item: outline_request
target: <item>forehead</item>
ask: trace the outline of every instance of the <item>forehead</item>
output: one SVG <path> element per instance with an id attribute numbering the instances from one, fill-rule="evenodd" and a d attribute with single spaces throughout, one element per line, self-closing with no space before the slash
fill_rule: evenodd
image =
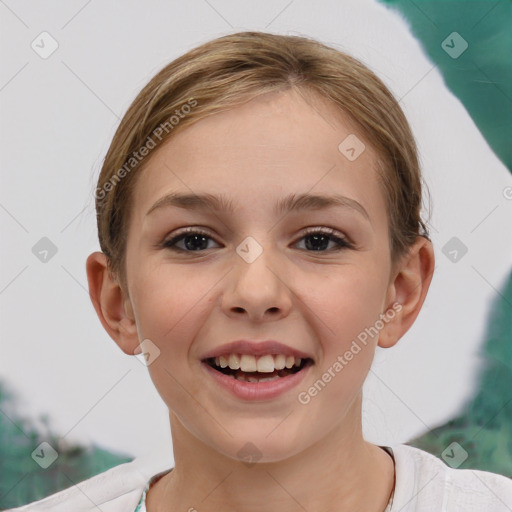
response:
<path id="1" fill-rule="evenodd" d="M 221 195 L 231 198 L 233 203 L 243 211 L 271 211 L 277 201 L 288 193 L 343 194 L 361 203 L 375 222 L 381 221 L 385 200 L 376 173 L 376 154 L 356 125 L 331 104 L 317 96 L 307 97 L 296 91 L 289 90 L 264 94 L 239 107 L 209 116 L 180 131 L 155 151 L 147 167 L 142 170 L 134 194 L 133 220 L 142 222 L 145 215 L 155 202 L 167 193 L 174 192 Z M 346 153 L 347 146 L 354 147 L 353 153 Z"/>

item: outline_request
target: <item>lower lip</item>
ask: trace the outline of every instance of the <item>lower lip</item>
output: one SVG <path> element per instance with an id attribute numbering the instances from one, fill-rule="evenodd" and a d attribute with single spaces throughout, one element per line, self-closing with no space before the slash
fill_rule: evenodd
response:
<path id="1" fill-rule="evenodd" d="M 262 382 L 251 382 L 241 381 L 217 371 L 205 362 L 201 362 L 201 365 L 208 374 L 212 376 L 217 383 L 237 397 L 246 400 L 268 400 L 279 396 L 296 387 L 304 378 L 309 371 L 311 364 L 306 365 L 303 369 L 296 373 L 270 381 Z"/>

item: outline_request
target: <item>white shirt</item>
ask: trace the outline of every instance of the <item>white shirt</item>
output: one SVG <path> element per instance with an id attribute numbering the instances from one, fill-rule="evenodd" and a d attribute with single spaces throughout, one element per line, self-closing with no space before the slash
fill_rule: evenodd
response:
<path id="1" fill-rule="evenodd" d="M 512 512 L 512 480 L 504 476 L 478 470 L 460 469 L 453 469 L 436 457 L 424 451 L 405 445 L 390 446 L 395 460 L 395 488 L 389 512 Z M 134 512 L 150 483 L 163 472 L 136 459 L 130 463 L 122 464 L 82 482 L 75 486 L 28 505 L 9 510 L 19 512 L 75 512 L 98 511 L 98 507 L 104 512 Z M 144 503 L 139 508 L 140 512 L 146 512 Z"/>

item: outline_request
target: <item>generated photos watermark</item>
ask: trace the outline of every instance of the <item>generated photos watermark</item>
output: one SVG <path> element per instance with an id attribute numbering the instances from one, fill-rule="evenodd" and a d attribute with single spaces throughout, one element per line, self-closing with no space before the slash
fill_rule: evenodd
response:
<path id="1" fill-rule="evenodd" d="M 335 362 L 324 372 L 320 378 L 315 381 L 313 385 L 306 390 L 299 393 L 297 399 L 302 405 L 306 405 L 326 387 L 329 382 L 347 366 L 362 349 L 368 343 L 369 337 L 372 338 L 377 335 L 385 326 L 389 322 L 395 318 L 397 312 L 401 311 L 402 307 L 401 303 L 395 302 L 385 313 L 381 314 L 378 320 L 370 327 L 366 328 L 358 334 L 357 340 L 353 340 L 349 348 L 342 355 L 338 355 Z"/>
<path id="2" fill-rule="evenodd" d="M 101 187 L 96 188 L 94 195 L 96 199 L 104 199 L 108 192 L 114 189 L 116 185 L 148 155 L 164 137 L 164 133 L 167 134 L 175 128 L 183 118 L 190 113 L 192 108 L 198 105 L 197 100 L 190 98 L 187 102 L 182 105 L 179 109 L 175 109 L 174 114 L 169 117 L 166 121 L 162 123 L 153 130 L 152 134 L 148 136 L 144 144 L 140 147 L 138 151 L 134 151 L 121 168 L 116 171 L 106 183 Z"/>

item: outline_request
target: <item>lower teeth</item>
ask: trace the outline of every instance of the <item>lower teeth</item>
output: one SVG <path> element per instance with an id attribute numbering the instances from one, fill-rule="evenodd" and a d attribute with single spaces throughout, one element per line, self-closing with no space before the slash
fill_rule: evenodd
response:
<path id="1" fill-rule="evenodd" d="M 236 380 L 246 382 L 256 383 L 261 382 L 267 382 L 275 380 L 281 378 L 277 375 L 270 377 L 265 377 L 259 378 L 253 375 L 241 373 L 239 371 L 236 375 L 234 374 L 228 374 L 228 375 Z"/>

